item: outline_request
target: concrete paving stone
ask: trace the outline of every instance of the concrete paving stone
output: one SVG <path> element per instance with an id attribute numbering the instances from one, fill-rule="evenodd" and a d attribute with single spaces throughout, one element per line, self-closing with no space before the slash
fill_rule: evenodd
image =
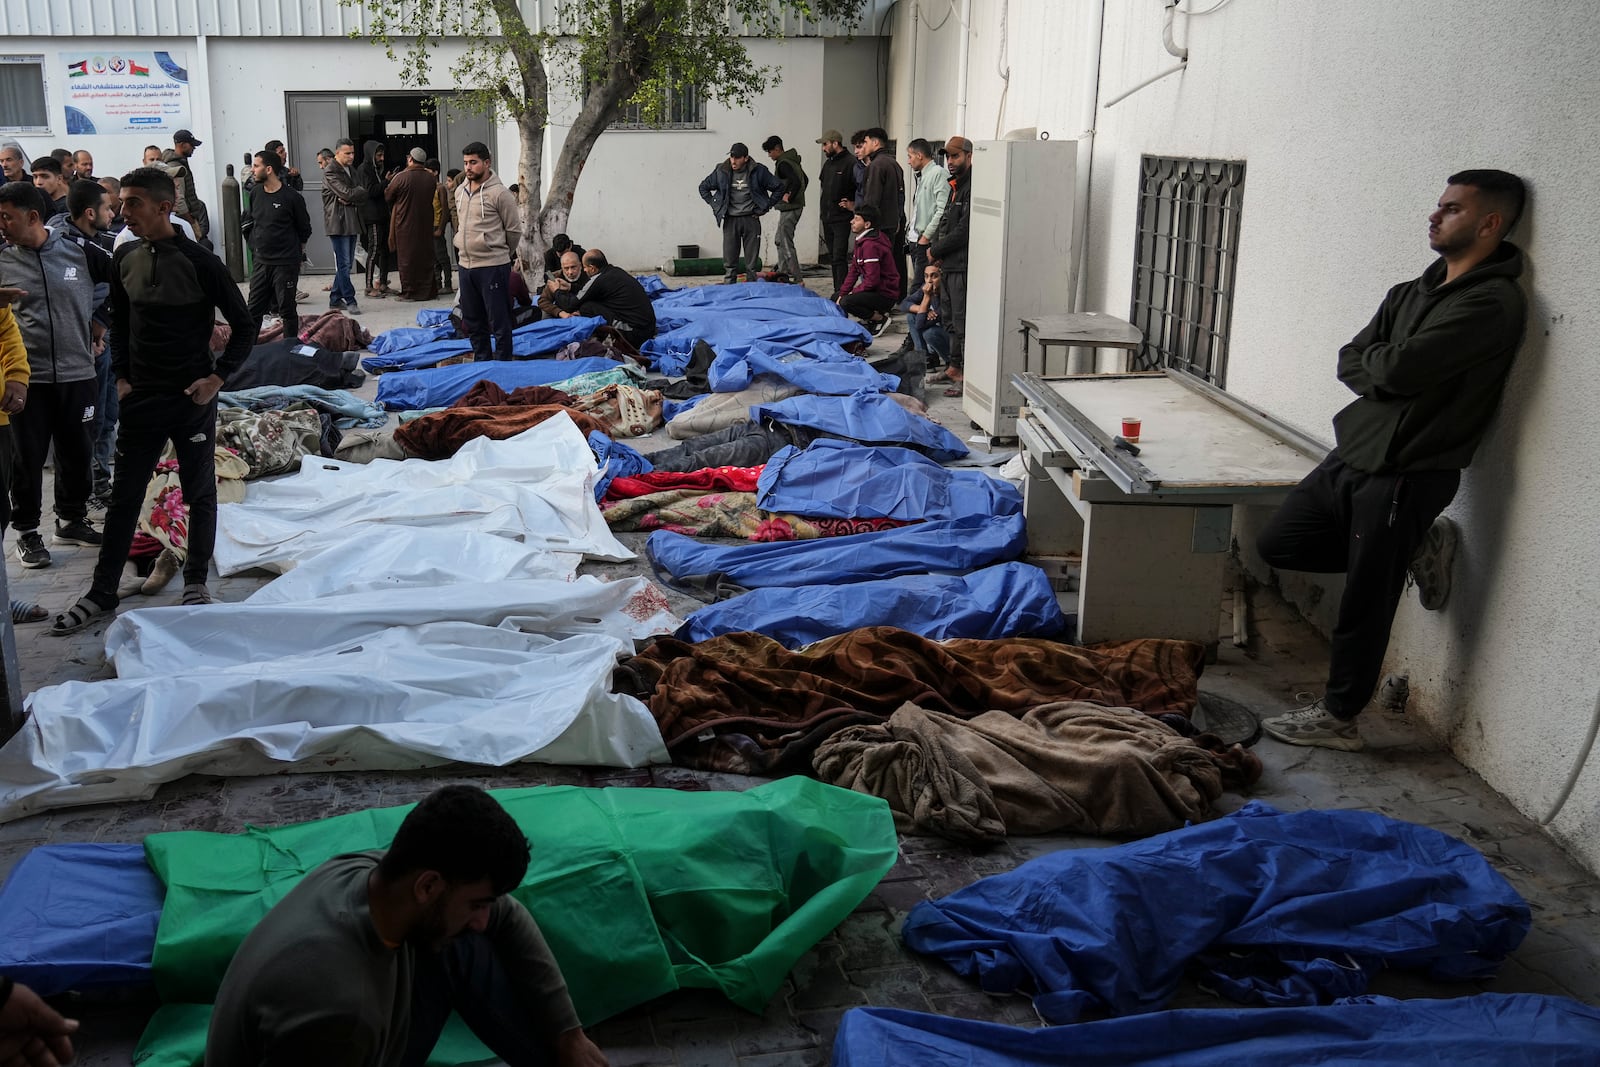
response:
<path id="1" fill-rule="evenodd" d="M 1479 981 L 1476 985 L 1482 991 L 1506 994 L 1519 993 L 1541 995 L 1570 996 L 1571 994 L 1561 983 L 1545 974 L 1532 970 L 1515 955 L 1503 963 L 1494 977 Z"/>
<path id="2" fill-rule="evenodd" d="M 775 997 L 762 1016 L 736 1021 L 737 1035 L 733 1040 L 734 1053 L 740 1057 L 778 1054 L 812 1049 L 816 1047 L 816 1034 L 797 1023 L 786 996 Z"/>
<path id="3" fill-rule="evenodd" d="M 865 990 L 867 1001 L 872 1006 L 897 1008 L 927 1012 L 932 1008 L 926 989 L 926 973 L 923 967 L 914 965 L 855 971 L 851 979 Z M 886 956 L 885 961 L 894 958 Z"/>
<path id="4" fill-rule="evenodd" d="M 867 1000 L 864 990 L 849 980 L 841 963 L 843 951 L 839 945 L 825 942 L 818 945 L 798 962 L 791 972 L 793 991 L 789 998 L 789 1005 L 796 1014 L 822 1009 L 842 1008 L 864 1004 Z"/>
<path id="5" fill-rule="evenodd" d="M 816 1047 L 820 1049 L 831 1050 L 833 1046 L 840 1020 L 848 1009 L 841 1007 L 797 1012 L 796 1017 L 798 1024 L 816 1035 Z"/>
<path id="6" fill-rule="evenodd" d="M 903 881 L 881 883 L 873 889 L 870 895 L 883 909 L 898 915 L 903 915 L 918 903 L 931 898 L 932 894 L 926 885 L 919 881 Z"/>
<path id="7" fill-rule="evenodd" d="M 834 932 L 834 939 L 840 948 L 839 962 L 848 971 L 884 966 L 900 954 L 902 947 L 897 933 L 899 921 L 887 910 L 864 913 L 856 912 L 847 917 Z"/>
<path id="8" fill-rule="evenodd" d="M 809 1049 L 759 1055 L 740 1056 L 738 1060 L 740 1067 L 822 1067 L 830 1062 L 831 1050 L 814 1049 Z"/>
<path id="9" fill-rule="evenodd" d="M 1018 995 L 993 995 L 979 991 L 952 994 L 930 995 L 929 1000 L 935 1013 L 969 1020 L 994 1022 L 1017 1026 L 1039 1026 L 1040 1021 L 1029 997 Z"/>
<path id="10" fill-rule="evenodd" d="M 1590 953 L 1576 949 L 1518 957 L 1518 963 L 1559 983 L 1572 996 L 1592 1004 L 1600 1000 L 1600 962 Z"/>

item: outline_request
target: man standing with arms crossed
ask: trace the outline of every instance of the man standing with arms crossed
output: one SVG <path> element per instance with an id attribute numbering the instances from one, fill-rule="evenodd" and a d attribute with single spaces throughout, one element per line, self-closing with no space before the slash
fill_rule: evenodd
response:
<path id="1" fill-rule="evenodd" d="M 1331 642 L 1329 675 L 1322 699 L 1261 723 L 1267 735 L 1290 744 L 1354 751 L 1364 747 L 1355 722 L 1376 688 L 1392 625 L 1409 569 L 1418 586 L 1423 608 L 1437 611 L 1447 599 L 1457 528 L 1439 515 L 1450 502 L 1499 402 L 1525 328 L 1528 302 L 1516 280 L 1524 270 L 1524 254 L 1506 239 L 1524 208 L 1526 193 L 1521 178 L 1500 170 L 1468 170 L 1452 175 L 1429 220 L 1429 245 L 1440 257 L 1417 278 L 1392 287 L 1371 322 L 1338 352 L 1336 376 L 1357 398 L 1333 417 L 1336 447 L 1287 497 L 1258 539 L 1259 554 L 1272 567 L 1316 573 L 1345 573 L 1346 581 Z"/>
<path id="2" fill-rule="evenodd" d="M 56 619 L 50 633 L 68 635 L 109 616 L 119 604 L 117 590 L 150 478 L 169 440 L 174 446 L 189 525 L 181 602 L 187 606 L 213 602 L 206 581 L 215 540 L 217 504 L 214 458 L 217 392 L 250 353 L 256 338 L 255 324 L 226 267 L 217 257 L 174 229 L 170 215 L 176 193 L 171 177 L 163 170 L 141 167 L 122 178 L 123 211 L 129 230 L 137 239 L 118 248 L 111 265 L 112 365 L 121 405 L 112 495 L 105 521 L 104 537 L 89 591 Z M 223 355 L 214 359 L 209 347 L 215 310 L 220 308 L 233 332 Z"/>
<path id="3" fill-rule="evenodd" d="M 946 144 L 946 159 L 951 179 L 951 193 L 944 212 L 928 246 L 929 261 L 940 267 L 939 307 L 950 342 L 948 369 L 930 377 L 929 382 L 951 382 L 944 395 L 948 397 L 963 396 L 964 339 L 967 286 L 967 257 L 971 187 L 971 141 L 955 135 Z"/>
<path id="4" fill-rule="evenodd" d="M 460 222 L 455 238 L 459 271 L 459 302 L 474 360 L 513 360 L 513 321 L 510 279 L 513 259 L 521 239 L 520 204 L 492 170 L 490 152 L 482 142 L 474 142 L 463 148 L 463 175 L 456 191 L 457 212 Z M 494 340 L 493 356 L 490 347 L 491 334 Z"/>

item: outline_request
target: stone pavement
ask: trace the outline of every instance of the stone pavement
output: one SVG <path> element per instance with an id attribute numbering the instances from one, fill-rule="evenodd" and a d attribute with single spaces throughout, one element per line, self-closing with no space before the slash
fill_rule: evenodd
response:
<path id="1" fill-rule="evenodd" d="M 938 963 L 917 957 L 900 945 L 897 929 L 910 906 L 1060 848 L 1105 847 L 1106 839 L 1055 836 L 1014 839 L 992 848 L 974 849 L 931 838 L 904 837 L 899 862 L 849 919 L 805 956 L 761 1016 L 752 1015 L 705 991 L 682 991 L 608 1020 L 592 1031 L 616 1067 L 824 1064 L 842 1012 L 859 1005 L 891 1006 L 1031 1026 L 1040 1024 L 1026 998 L 988 996 Z M 1398 996 L 1459 996 L 1483 990 L 1563 994 L 1600 1004 L 1600 879 L 1577 866 L 1533 824 L 1436 745 L 1403 715 L 1374 709 L 1362 717 L 1369 750 L 1355 754 L 1295 748 L 1264 740 L 1255 747 L 1267 770 L 1251 796 L 1285 810 L 1340 808 L 1370 810 L 1435 827 L 1473 844 L 1526 896 L 1534 909 L 1534 930 L 1494 981 L 1448 985 L 1401 973 L 1381 975 L 1373 991 Z M 57 810 L 0 826 L 0 878 L 35 845 L 83 841 L 136 842 L 151 832 L 184 829 L 236 832 L 248 824 L 284 824 L 418 799 L 442 783 L 465 780 L 490 787 L 562 784 L 702 790 L 746 788 L 758 780 L 665 767 L 631 772 L 520 764 L 510 768 L 458 767 L 407 773 L 312 774 L 226 779 L 196 775 L 162 788 L 148 801 Z M 1251 643 L 1244 651 L 1231 646 L 1232 619 L 1223 617 L 1220 660 L 1205 671 L 1201 691 L 1268 714 L 1318 686 L 1326 661 L 1326 645 L 1269 589 L 1253 588 L 1251 596 Z M 17 628 L 24 688 L 111 675 L 102 654 L 103 625 L 66 639 L 49 638 L 38 625 Z M 79 1063 L 93 1065 L 126 1064 L 152 1004 L 125 1002 L 71 1004 L 83 1021 Z M 93 565 L 91 549 L 63 548 L 50 569 L 24 572 L 7 556 L 12 595 L 35 599 L 58 611 L 82 591 Z M 373 301 L 360 318 L 373 333 L 412 321 L 415 305 Z M 222 600 L 240 600 L 264 581 L 259 576 L 216 580 L 213 587 Z M 968 425 L 956 402 L 937 398 L 931 414 L 959 433 Z M 1219 1006 L 1223 1003 L 1188 985 L 1175 1003 L 1188 1007 Z M 606 576 L 643 572 L 639 564 L 585 567 Z M 175 603 L 177 582 L 149 604 Z M 647 452 L 667 443 L 659 432 L 640 446 Z M 1219 807 L 1232 811 L 1248 798 L 1228 795 Z M 892 349 L 900 336 L 892 330 L 874 347 Z M 692 603 L 673 594 L 674 610 L 687 611 Z M 626 533 L 621 540 L 637 548 L 644 536 Z"/>

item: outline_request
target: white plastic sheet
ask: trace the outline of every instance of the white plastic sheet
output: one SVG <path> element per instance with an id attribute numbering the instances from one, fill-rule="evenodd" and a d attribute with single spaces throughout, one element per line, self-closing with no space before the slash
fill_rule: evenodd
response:
<path id="1" fill-rule="evenodd" d="M 413 603 L 431 588 L 445 585 L 532 579 L 572 579 L 583 557 L 578 553 L 552 552 L 488 534 L 442 528 L 374 527 L 358 540 L 351 540 L 323 551 L 257 590 L 246 602 L 252 604 L 303 602 L 323 597 L 389 589 L 413 589 Z"/>
<path id="2" fill-rule="evenodd" d="M 350 645 L 230 667 L 193 669 L 181 675 L 66 683 L 37 691 L 28 701 L 31 718 L 0 753 L 0 821 L 52 807 L 150 797 L 158 785 L 193 772 L 240 775 L 296 771 L 407 769 L 457 762 L 501 766 L 524 760 L 583 765 L 636 766 L 668 760 L 657 726 L 639 700 L 607 691 L 615 658 L 631 646 L 613 637 L 594 634 L 558 640 L 513 629 L 455 622 L 391 628 Z"/>
<path id="3" fill-rule="evenodd" d="M 596 463 L 583 435 L 564 412 L 506 441 L 475 438 L 448 461 L 380 460 L 361 465 L 307 456 L 296 476 L 252 485 L 245 503 L 221 505 L 214 561 L 222 575 L 257 567 L 282 570 L 336 546 L 360 540 L 378 526 L 446 527 L 507 537 L 550 551 L 579 552 L 597 560 L 632 560 L 633 554 L 612 535 L 593 498 Z"/>
<path id="4" fill-rule="evenodd" d="M 682 623 L 668 610 L 666 598 L 649 579 L 637 578 L 607 582 L 590 575 L 573 580 L 528 580 L 448 585 L 430 589 L 389 589 L 286 603 L 241 603 L 161 607 L 132 611 L 117 618 L 106 631 L 106 653 L 121 678 L 180 675 L 201 668 L 222 668 L 335 649 L 366 640 L 390 627 L 456 621 L 492 627 L 503 625 L 555 637 L 594 633 L 629 641 L 671 632 Z M 308 686 L 305 699 L 321 703 L 338 699 Z"/>

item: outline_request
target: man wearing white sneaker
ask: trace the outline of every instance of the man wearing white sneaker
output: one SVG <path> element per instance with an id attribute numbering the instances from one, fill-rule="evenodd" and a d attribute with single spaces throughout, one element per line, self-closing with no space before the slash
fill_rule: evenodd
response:
<path id="1" fill-rule="evenodd" d="M 1338 352 L 1337 376 L 1357 397 L 1334 417 L 1336 448 L 1290 494 L 1258 539 L 1258 550 L 1268 565 L 1285 570 L 1346 574 L 1323 698 L 1262 723 L 1266 734 L 1286 743 L 1354 751 L 1363 746 L 1355 721 L 1375 690 L 1408 570 L 1417 583 L 1423 607 L 1434 611 L 1445 605 L 1456 538 L 1455 524 L 1439 516 L 1451 500 L 1498 403 L 1527 322 L 1526 299 L 1516 280 L 1525 267 L 1522 251 L 1505 239 L 1522 212 L 1526 192 L 1521 179 L 1502 170 L 1469 170 L 1453 175 L 1429 220 L 1429 244 L 1440 257 L 1418 278 L 1392 287 L 1372 321 Z"/>

